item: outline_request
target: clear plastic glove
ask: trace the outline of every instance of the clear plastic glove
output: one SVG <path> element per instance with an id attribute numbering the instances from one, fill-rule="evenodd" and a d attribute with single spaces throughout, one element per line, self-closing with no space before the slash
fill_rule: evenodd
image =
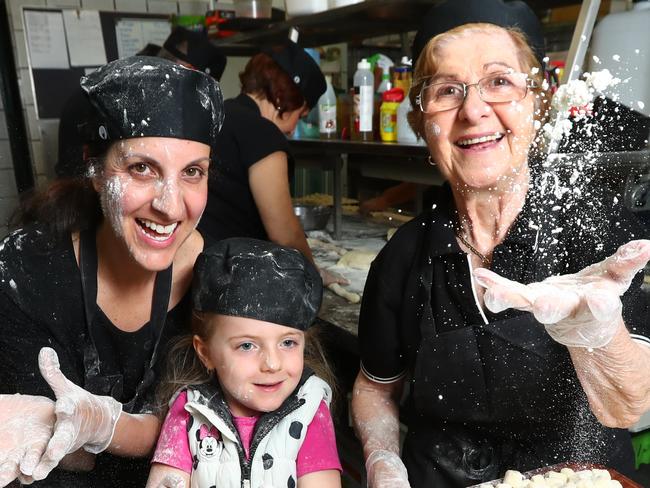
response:
<path id="1" fill-rule="evenodd" d="M 39 354 L 39 367 L 42 375 L 54 392 L 57 398 L 55 407 L 56 421 L 53 434 L 49 442 L 44 455 L 38 465 L 34 470 L 34 479 L 43 479 L 59 462 L 66 454 L 74 452 L 82 447 L 87 451 L 94 454 L 101 452 L 107 448 L 113 436 L 115 427 L 122 410 L 122 404 L 111 397 L 94 395 L 68 380 L 61 371 L 57 354 L 52 348 L 42 348 Z"/>
<path id="2" fill-rule="evenodd" d="M 167 474 L 163 479 L 158 485 L 157 488 L 186 488 L 187 486 L 184 480 L 181 476 L 174 474 Z"/>
<path id="3" fill-rule="evenodd" d="M 608 344 L 614 336 L 622 321 L 622 306 L 620 297 L 628 288 L 636 273 L 643 268 L 650 258 L 650 240 L 636 240 L 621 246 L 615 254 L 598 263 L 590 266 L 575 274 L 550 277 L 540 282 L 526 285 L 506 279 L 486 269 L 479 268 L 473 272 L 478 283 L 487 289 L 484 298 L 486 307 L 496 313 L 511 308 L 532 312 L 536 319 L 543 324 L 551 337 L 558 342 L 570 347 L 600 348 Z"/>
<path id="4" fill-rule="evenodd" d="M 384 450 L 376 450 L 371 453 L 365 463 L 368 488 L 410 488 L 407 471 L 400 457 L 395 452 Z"/>
<path id="5" fill-rule="evenodd" d="M 33 480 L 32 475 L 47 446 L 52 434 L 56 417 L 54 402 L 46 397 L 17 394 L 13 395 L 0 395 L 0 487 L 4 487 L 17 478 L 22 484 L 30 484 Z"/>

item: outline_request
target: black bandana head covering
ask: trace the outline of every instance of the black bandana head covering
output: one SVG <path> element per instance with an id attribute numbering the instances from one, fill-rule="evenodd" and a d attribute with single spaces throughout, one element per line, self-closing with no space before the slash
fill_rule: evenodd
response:
<path id="1" fill-rule="evenodd" d="M 321 95 L 325 92 L 327 87 L 325 78 L 316 62 L 304 49 L 293 42 L 291 40 L 279 50 L 273 49 L 269 49 L 264 52 L 270 56 L 291 78 L 299 88 L 304 97 L 308 107 L 313 108 L 317 103 Z"/>
<path id="2" fill-rule="evenodd" d="M 86 93 L 92 108 L 90 116 L 79 126 L 84 143 L 99 142 L 141 137 L 166 137 L 191 140 L 213 146 L 223 121 L 223 99 L 219 85 L 213 78 L 201 72 L 187 68 L 159 57 L 133 56 L 112 62 L 81 78 L 81 87 Z"/>
<path id="3" fill-rule="evenodd" d="M 165 41 L 163 47 L 170 53 L 177 58 L 190 64 L 196 69 L 204 72 L 217 80 L 220 79 L 226 67 L 227 59 L 220 49 L 211 43 L 206 33 L 189 30 L 183 27 L 178 26 L 171 33 Z M 181 46 L 185 43 L 184 50 Z"/>
<path id="4" fill-rule="evenodd" d="M 500 0 L 438 0 L 425 16 L 416 34 L 412 47 L 413 61 L 414 66 L 420 54 L 430 39 L 453 28 L 469 23 L 489 23 L 504 27 L 515 27 L 519 29 L 526 35 L 528 42 L 541 64 L 544 57 L 545 43 L 541 23 L 536 15 L 527 4 L 519 0 L 508 1 Z"/>
<path id="5" fill-rule="evenodd" d="M 195 262 L 192 289 L 193 308 L 198 311 L 238 317 L 245 317 L 290 327 L 304 331 L 311 326 L 321 305 L 322 295 L 322 281 L 316 267 L 298 250 L 277 245 L 271 242 L 244 238 L 230 238 L 218 242 L 203 251 Z"/>

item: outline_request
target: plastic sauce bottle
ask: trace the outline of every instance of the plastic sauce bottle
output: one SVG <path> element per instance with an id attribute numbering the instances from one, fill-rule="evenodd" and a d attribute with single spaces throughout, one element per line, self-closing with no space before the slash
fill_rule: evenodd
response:
<path id="1" fill-rule="evenodd" d="M 327 87 L 325 93 L 319 98 L 318 103 L 319 125 L 319 131 L 320 139 L 332 139 L 337 137 L 337 100 L 331 81 L 331 75 L 325 75 Z"/>
<path id="2" fill-rule="evenodd" d="M 404 91 L 400 88 L 394 88 L 389 90 L 384 91 L 382 95 L 382 104 L 380 110 L 380 132 L 381 140 L 385 142 L 397 142 L 397 110 L 404 97 Z"/>
<path id="3" fill-rule="evenodd" d="M 412 70 L 411 61 L 407 56 L 403 56 L 399 65 L 393 68 L 393 87 L 399 87 L 407 94 L 412 82 Z"/>
<path id="4" fill-rule="evenodd" d="M 358 140 L 369 141 L 373 140 L 373 127 L 372 125 L 374 104 L 374 76 L 370 69 L 371 65 L 364 57 L 358 64 L 353 78 L 354 94 L 354 105 L 352 131 L 353 139 Z"/>

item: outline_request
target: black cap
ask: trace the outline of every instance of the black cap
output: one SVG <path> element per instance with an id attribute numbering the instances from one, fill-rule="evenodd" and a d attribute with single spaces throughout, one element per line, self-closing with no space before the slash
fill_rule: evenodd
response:
<path id="1" fill-rule="evenodd" d="M 255 319 L 304 330 L 311 326 L 321 305 L 323 285 L 318 270 L 305 256 L 296 249 L 280 246 L 271 242 L 244 238 L 230 238 L 218 242 L 202 252 L 195 263 L 192 290 L 193 308 L 198 311 Z"/>
<path id="2" fill-rule="evenodd" d="M 219 85 L 213 78 L 201 72 L 187 68 L 159 57 L 133 56 L 112 62 L 81 78 L 80 84 L 93 108 L 91 115 L 79 127 L 84 142 L 98 142 L 140 137 L 169 137 L 196 141 L 213 146 L 223 121 L 223 99 Z"/>
<path id="3" fill-rule="evenodd" d="M 301 91 L 309 108 L 315 107 L 321 95 L 325 92 L 327 87 L 325 78 L 315 60 L 302 48 L 293 42 L 290 41 L 280 49 L 270 49 L 263 51 L 268 55 L 288 74 Z"/>
<path id="4" fill-rule="evenodd" d="M 421 52 L 430 39 L 453 28 L 469 23 L 489 23 L 504 27 L 518 27 L 527 37 L 530 45 L 541 64 L 545 51 L 544 37 L 541 25 L 538 18 L 525 2 L 518 0 L 509 1 L 499 0 L 439 0 L 426 14 L 415 37 L 412 49 L 414 66 Z"/>
<path id="5" fill-rule="evenodd" d="M 174 29 L 163 44 L 164 49 L 180 60 L 184 61 L 188 63 L 197 70 L 202 71 L 218 80 L 220 79 L 226 66 L 227 59 L 220 49 L 211 43 L 205 32 L 192 31 L 179 26 Z M 185 43 L 186 52 L 181 50 L 181 46 Z"/>

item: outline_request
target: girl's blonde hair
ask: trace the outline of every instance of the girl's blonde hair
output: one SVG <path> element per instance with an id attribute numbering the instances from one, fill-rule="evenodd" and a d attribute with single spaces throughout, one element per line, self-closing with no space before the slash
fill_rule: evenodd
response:
<path id="1" fill-rule="evenodd" d="M 544 73 L 541 64 L 527 40 L 526 35 L 520 30 L 514 27 L 502 27 L 488 23 L 467 23 L 432 37 L 425 46 L 418 59 L 414 71 L 414 82 L 409 94 L 410 99 L 413 109 L 408 115 L 408 121 L 415 133 L 425 139 L 424 122 L 424 114 L 417 104 L 416 99 L 425 83 L 437 72 L 439 64 L 438 48 L 446 42 L 457 39 L 469 34 L 499 31 L 506 32 L 513 41 L 518 52 L 518 59 L 523 71 L 527 73 L 534 83 L 530 90 L 536 95 L 535 102 L 535 119 L 542 123 L 547 118 L 547 114 L 550 104 L 550 96 L 545 87 Z"/>
<path id="2" fill-rule="evenodd" d="M 166 369 L 157 391 L 158 406 L 162 414 L 166 413 L 169 401 L 178 390 L 184 387 L 208 383 L 214 379 L 215 373 L 206 369 L 195 350 L 193 344 L 193 336 L 196 335 L 207 342 L 213 334 L 215 322 L 215 314 L 194 311 L 192 313 L 191 328 L 192 332 L 180 338 L 170 347 Z M 313 326 L 305 331 L 304 365 L 309 368 L 319 377 L 329 384 L 333 393 L 332 405 L 337 397 L 337 391 L 333 373 L 321 343 L 318 328 Z"/>

